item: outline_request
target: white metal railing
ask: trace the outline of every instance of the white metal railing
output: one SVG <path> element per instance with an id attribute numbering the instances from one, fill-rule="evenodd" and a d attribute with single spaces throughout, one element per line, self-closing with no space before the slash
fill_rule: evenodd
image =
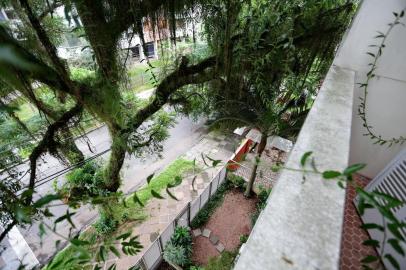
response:
<path id="1" fill-rule="evenodd" d="M 176 226 L 180 226 L 189 227 L 191 222 L 198 213 L 206 204 L 209 200 L 216 192 L 218 188 L 224 182 L 226 178 L 227 164 L 222 167 L 204 190 L 194 201 L 190 202 L 180 211 L 175 219 L 171 221 L 162 233 L 158 237 L 150 246 L 143 255 L 134 266 L 144 270 L 156 269 L 162 261 L 163 256 L 163 252 L 166 244 L 170 239 L 173 233 Z"/>

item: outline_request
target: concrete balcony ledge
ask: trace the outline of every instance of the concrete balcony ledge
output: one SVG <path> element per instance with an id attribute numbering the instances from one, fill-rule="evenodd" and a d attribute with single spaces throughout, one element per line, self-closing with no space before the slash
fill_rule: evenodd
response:
<path id="1" fill-rule="evenodd" d="M 338 187 L 335 181 L 328 182 L 319 175 L 313 174 L 307 174 L 304 183 L 302 179 L 303 173 L 283 170 L 268 200 L 268 204 L 260 216 L 238 260 L 234 269 L 239 270 L 253 269 L 257 270 L 264 269 L 339 269 L 340 246 L 342 230 L 345 190 Z M 290 168 L 300 168 L 300 159 L 305 152 L 312 151 L 319 170 L 342 170 L 348 166 L 354 84 L 354 72 L 333 65 L 329 71 L 312 108 L 304 124 L 294 147 L 286 164 Z"/>

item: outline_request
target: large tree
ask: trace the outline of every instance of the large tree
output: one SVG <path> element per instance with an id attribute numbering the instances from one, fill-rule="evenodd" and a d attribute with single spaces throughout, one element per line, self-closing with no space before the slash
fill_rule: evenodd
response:
<path id="1" fill-rule="evenodd" d="M 256 129 L 262 133 L 253 168 L 246 190 L 245 195 L 250 196 L 255 179 L 258 163 L 265 148 L 268 136 L 286 136 L 294 140 L 305 118 L 320 85 L 332 61 L 336 49 L 352 17 L 355 5 L 352 1 L 231 1 L 212 1 L 216 8 L 204 11 L 207 18 L 205 24 L 209 45 L 213 54 L 222 61 L 221 71 L 222 76 L 207 88 L 206 95 L 209 101 L 203 108 L 209 116 L 213 118 L 215 124 L 234 127 L 245 126 Z"/>
<path id="2" fill-rule="evenodd" d="M 0 239 L 16 224 L 31 221 L 21 217 L 21 209 L 32 214 L 38 214 L 32 195 L 35 187 L 37 160 L 46 152 L 59 156 L 73 156 L 68 153 L 78 153 L 73 141 L 64 140 L 84 112 L 88 112 L 107 126 L 112 140 L 110 156 L 103 169 L 103 178 L 98 188 L 114 195 L 120 188 L 120 174 L 126 154 L 149 145 L 160 139 L 159 132 L 141 130 L 142 125 L 153 117 L 167 103 L 180 106 L 187 113 L 196 108 L 196 99 L 205 96 L 209 101 L 208 111 L 220 111 L 219 107 L 226 108 L 237 101 L 246 104 L 255 104 L 256 108 L 284 107 L 287 103 L 281 102 L 300 96 L 313 69 L 324 71 L 353 9 L 352 1 L 281 1 L 249 0 L 244 1 L 230 0 L 153 0 L 149 1 L 133 0 L 66 0 L 62 1 L 14 0 L 6 3 L 17 10 L 25 29 L 26 38 L 17 38 L 12 29 L 0 24 L 0 48 L 4 53 L 0 53 L 0 78 L 8 87 L 25 95 L 38 109 L 49 117 L 50 122 L 29 157 L 30 165 L 30 177 L 28 191 L 19 196 L 8 197 L 8 219 Z M 191 58 L 187 54 L 174 59 L 175 66 L 157 84 L 153 97 L 145 104 L 124 104 L 122 92 L 126 74 L 120 55 L 119 43 L 124 33 L 131 32 L 139 35 L 144 47 L 143 24 L 147 21 L 154 27 L 167 20 L 172 37 L 172 42 L 176 42 L 176 17 L 198 13 L 205 27 L 205 36 L 210 53 Z M 58 56 L 54 24 L 47 22 L 53 15 L 53 10 L 63 4 L 67 11 L 78 15 L 80 22 L 75 29 L 83 33 L 94 55 L 96 66 L 95 75 L 75 79 L 68 64 Z M 37 96 L 36 90 L 38 85 L 46 87 L 55 92 L 62 107 L 56 111 L 41 103 Z M 12 185 L 1 184 L 1 196 L 6 197 L 17 188 Z M 185 87 L 204 83 L 205 87 Z M 250 109 L 238 112 L 242 114 L 251 113 Z M 274 110 L 278 118 L 282 109 Z M 80 155 L 73 155 L 74 159 L 83 159 Z"/>

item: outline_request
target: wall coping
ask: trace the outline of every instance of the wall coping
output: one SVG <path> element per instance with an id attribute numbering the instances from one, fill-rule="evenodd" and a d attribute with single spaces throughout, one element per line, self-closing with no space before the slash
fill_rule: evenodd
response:
<path id="1" fill-rule="evenodd" d="M 253 269 L 338 269 L 345 197 L 345 190 L 338 187 L 335 181 L 328 182 L 317 174 L 306 174 L 306 180 L 303 182 L 303 173 L 287 170 L 283 170 L 268 200 L 267 205 L 261 214 L 238 260 L 234 269 L 238 270 Z M 300 159 L 305 152 L 311 151 L 319 170 L 342 170 L 348 166 L 350 144 L 354 80 L 355 72 L 332 65 L 328 73 L 312 108 L 309 113 L 287 162 L 286 167 L 300 169 Z"/>

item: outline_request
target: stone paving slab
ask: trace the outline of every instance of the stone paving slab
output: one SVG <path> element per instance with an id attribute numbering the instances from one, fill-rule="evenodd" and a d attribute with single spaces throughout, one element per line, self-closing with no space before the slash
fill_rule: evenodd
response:
<path id="1" fill-rule="evenodd" d="M 216 235 L 212 234 L 211 235 L 209 238 L 210 242 L 214 245 L 216 245 L 219 241 L 219 239 Z"/>
<path id="2" fill-rule="evenodd" d="M 219 243 L 215 246 L 217 250 L 221 253 L 223 252 L 225 248 L 223 244 L 221 243 Z"/>
<path id="3" fill-rule="evenodd" d="M 200 228 L 198 229 L 193 230 L 193 236 L 196 237 L 200 236 L 202 233 L 201 229 Z"/>
<path id="4" fill-rule="evenodd" d="M 211 233 L 211 230 L 206 228 L 202 231 L 204 232 L 201 234 L 205 237 L 209 238 Z"/>

